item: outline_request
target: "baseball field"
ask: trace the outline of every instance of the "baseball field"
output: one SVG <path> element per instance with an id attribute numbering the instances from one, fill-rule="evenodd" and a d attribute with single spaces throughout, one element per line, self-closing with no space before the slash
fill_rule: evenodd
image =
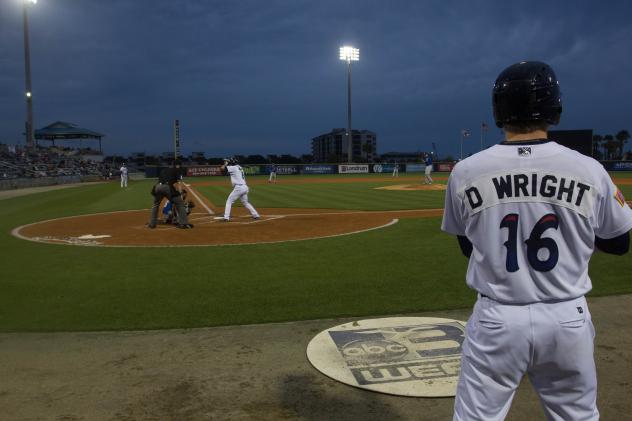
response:
<path id="1" fill-rule="evenodd" d="M 143 226 L 149 217 L 151 180 L 135 181 L 122 190 L 116 181 L 45 192 L 0 201 L 0 249 L 3 265 L 0 286 L 0 332 L 27 332 L 137 330 L 202 327 L 345 317 L 364 317 L 466 308 L 474 302 L 475 294 L 464 285 L 466 262 L 454 238 L 440 231 L 444 192 L 439 185 L 446 183 L 447 173 L 435 176 L 438 186 L 420 187 L 421 174 L 393 178 L 389 175 L 281 176 L 276 184 L 269 184 L 264 177 L 250 177 L 250 200 L 262 215 L 261 221 L 251 221 L 239 205 L 234 209 L 235 219 L 226 225 L 217 221 L 231 186 L 226 178 L 188 179 L 196 206 L 191 218 L 196 228 L 182 231 L 163 225 L 152 231 Z M 594 286 L 591 296 L 632 293 L 632 258 L 596 254 L 591 261 L 590 273 Z M 632 198 L 632 174 L 611 174 L 627 198 Z"/>

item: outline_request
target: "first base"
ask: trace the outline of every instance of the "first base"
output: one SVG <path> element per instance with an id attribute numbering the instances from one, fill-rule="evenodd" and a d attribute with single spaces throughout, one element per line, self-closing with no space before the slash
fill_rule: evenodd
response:
<path id="1" fill-rule="evenodd" d="M 311 364 L 322 373 L 336 380 L 352 386 L 388 394 L 417 397 L 449 397 L 455 395 L 460 367 L 461 349 L 465 334 L 465 322 L 450 319 L 418 317 L 397 317 L 363 320 L 333 327 L 317 334 L 307 346 L 307 356 Z"/>

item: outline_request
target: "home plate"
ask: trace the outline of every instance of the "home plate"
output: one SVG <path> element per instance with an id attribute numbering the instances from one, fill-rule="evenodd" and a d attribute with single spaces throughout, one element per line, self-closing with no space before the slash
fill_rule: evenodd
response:
<path id="1" fill-rule="evenodd" d="M 98 235 L 86 234 L 75 238 L 77 238 L 83 240 L 99 239 L 112 237 L 110 236 L 112 235 Z"/>
<path id="2" fill-rule="evenodd" d="M 388 394 L 417 397 L 446 397 L 455 396 L 460 368 L 461 350 L 465 334 L 465 322 L 450 319 L 419 317 L 399 317 L 363 320 L 340 325 L 326 330 L 316 335 L 307 346 L 307 357 L 311 364 L 322 373 L 338 381 L 352 386 Z"/>

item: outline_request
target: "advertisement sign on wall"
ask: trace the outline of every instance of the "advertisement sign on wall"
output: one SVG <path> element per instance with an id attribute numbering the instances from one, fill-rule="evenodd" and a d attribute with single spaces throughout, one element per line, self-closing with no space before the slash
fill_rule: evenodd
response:
<path id="1" fill-rule="evenodd" d="M 370 168 L 373 173 L 392 173 L 394 169 L 395 165 L 396 164 L 388 163 L 384 163 L 382 164 L 372 164 Z M 399 164 L 399 171 L 401 172 L 405 171 L 405 167 L 403 164 Z"/>
<path id="2" fill-rule="evenodd" d="M 217 176 L 222 175 L 221 166 L 216 165 L 214 166 L 197 166 L 187 167 L 186 172 L 186 177 L 212 176 Z"/>
<path id="3" fill-rule="evenodd" d="M 333 174 L 337 173 L 338 165 L 306 165 L 302 167 L 301 172 L 303 174 Z"/>
<path id="4" fill-rule="evenodd" d="M 455 163 L 437 163 L 433 165 L 433 169 L 436 171 L 447 172 L 451 172 L 454 167 Z"/>
<path id="5" fill-rule="evenodd" d="M 280 175 L 288 175 L 296 174 L 300 173 L 298 167 L 294 165 L 289 165 L 291 166 L 277 166 L 277 174 Z M 269 172 L 269 167 L 268 169 L 268 174 Z"/>
<path id="6" fill-rule="evenodd" d="M 425 170 L 426 165 L 424 164 L 406 164 L 406 172 L 424 172 Z"/>
<path id="7" fill-rule="evenodd" d="M 244 166 L 243 168 L 242 166 L 245 175 L 257 175 L 262 173 L 261 168 L 260 166 Z"/>
<path id="8" fill-rule="evenodd" d="M 367 164 L 350 164 L 346 165 L 339 165 L 338 167 L 339 173 L 343 174 L 347 174 L 368 173 L 369 171 L 369 165 Z"/>
<path id="9" fill-rule="evenodd" d="M 610 165 L 605 165 L 606 169 L 607 169 L 611 171 L 632 171 L 632 162 L 628 161 L 617 161 L 613 162 L 605 163 Z"/>

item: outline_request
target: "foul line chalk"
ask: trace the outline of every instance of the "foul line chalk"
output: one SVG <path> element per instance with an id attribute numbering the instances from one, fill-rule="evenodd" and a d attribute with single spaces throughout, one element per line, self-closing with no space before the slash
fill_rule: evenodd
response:
<path id="1" fill-rule="evenodd" d="M 190 184 L 183 183 L 188 190 L 208 213 L 208 214 L 213 215 L 215 214 L 214 211 L 209 208 L 202 200 L 195 191 Z"/>

